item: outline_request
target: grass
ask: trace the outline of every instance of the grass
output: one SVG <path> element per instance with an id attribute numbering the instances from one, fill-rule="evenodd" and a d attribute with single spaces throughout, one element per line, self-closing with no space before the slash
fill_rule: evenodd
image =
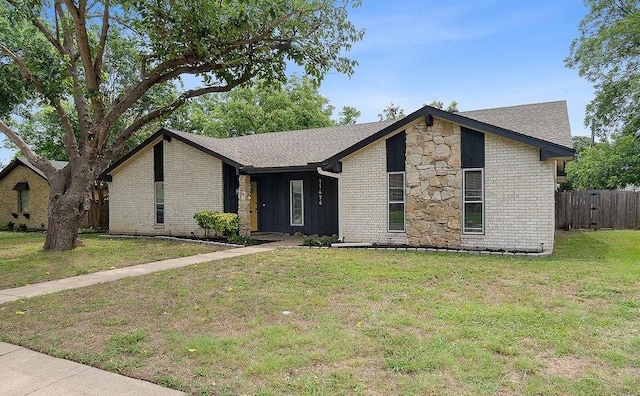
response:
<path id="1" fill-rule="evenodd" d="M 43 250 L 44 235 L 37 233 L 0 232 L 0 289 L 4 289 L 111 269 L 172 258 L 187 256 L 219 250 L 217 246 L 175 242 L 164 240 L 140 239 L 116 239 L 102 237 L 96 234 L 84 234 L 79 237 L 88 246 L 65 252 L 51 252 Z"/>
<path id="2" fill-rule="evenodd" d="M 199 395 L 254 394 L 258 395 L 515 394 L 556 394 L 581 395 L 640 394 L 640 231 L 601 231 L 558 235 L 554 257 L 534 258 L 405 252 L 306 249 L 278 251 L 205 264 L 0 305 L 0 339 Z"/>

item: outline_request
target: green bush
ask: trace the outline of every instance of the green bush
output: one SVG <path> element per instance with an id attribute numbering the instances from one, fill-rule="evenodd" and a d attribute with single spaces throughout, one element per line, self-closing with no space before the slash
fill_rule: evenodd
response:
<path id="1" fill-rule="evenodd" d="M 214 236 L 221 235 L 226 237 L 230 237 L 238 235 L 240 226 L 239 220 L 237 214 L 231 213 L 223 213 L 215 211 L 205 211 L 201 212 L 197 212 L 194 216 L 195 221 L 196 220 L 199 226 L 205 230 L 205 235 L 209 236 L 209 232 L 213 231 Z"/>
<path id="2" fill-rule="evenodd" d="M 320 246 L 320 244 L 318 240 L 310 238 L 303 240 L 303 246 Z"/>

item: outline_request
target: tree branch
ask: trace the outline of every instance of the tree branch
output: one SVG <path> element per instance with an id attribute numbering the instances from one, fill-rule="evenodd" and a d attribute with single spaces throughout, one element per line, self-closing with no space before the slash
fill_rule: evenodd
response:
<path id="1" fill-rule="evenodd" d="M 45 173 L 48 178 L 52 176 L 56 171 L 52 164 L 35 153 L 20 136 L 20 135 L 1 120 L 0 121 L 0 131 L 3 132 L 8 139 L 18 146 L 22 154 L 26 157 L 29 162 Z"/>
<path id="2" fill-rule="evenodd" d="M 227 92 L 240 85 L 250 80 L 254 74 L 246 73 L 236 80 L 223 86 L 213 86 L 195 89 L 186 91 L 182 94 L 173 102 L 165 106 L 149 112 L 136 120 L 118 135 L 116 142 L 107 150 L 101 159 L 99 165 L 96 169 L 102 169 L 108 165 L 113 159 L 117 155 L 122 151 L 127 140 L 137 131 L 144 126 L 174 111 L 184 104 L 189 99 L 211 93 Z"/>
<path id="3" fill-rule="evenodd" d="M 64 0 L 66 6 L 73 19 L 76 35 L 76 40 L 85 75 L 85 80 L 89 96 L 93 107 L 94 125 L 100 122 L 104 115 L 105 108 L 103 99 L 100 90 L 100 73 L 96 71 L 95 66 L 92 61 L 90 44 L 86 27 L 86 19 L 85 15 L 86 7 L 86 0 L 81 0 L 77 8 L 72 0 Z"/>
<path id="4" fill-rule="evenodd" d="M 105 1 L 104 8 L 102 18 L 102 25 L 101 34 L 97 51 L 94 62 L 94 69 L 96 73 L 100 73 L 102 66 L 104 52 L 108 35 L 109 25 L 109 3 Z"/>
<path id="5" fill-rule="evenodd" d="M 7 47 L 0 43 L 0 49 L 4 52 L 19 66 L 23 79 L 27 82 L 31 83 L 41 95 L 49 100 L 50 104 L 55 108 L 61 120 L 65 133 L 65 145 L 68 151 L 67 152 L 71 158 L 73 154 L 77 155 L 77 142 L 74 135 L 73 128 L 66 113 L 59 100 L 56 98 L 47 94 L 44 84 L 34 75 L 31 72 L 26 65 L 23 59 L 8 49 Z"/>

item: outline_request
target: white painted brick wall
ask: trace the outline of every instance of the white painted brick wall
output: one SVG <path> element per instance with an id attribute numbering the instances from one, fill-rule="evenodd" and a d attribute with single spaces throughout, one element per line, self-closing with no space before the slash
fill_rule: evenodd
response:
<path id="1" fill-rule="evenodd" d="M 387 217 L 387 183 L 386 160 L 386 149 L 385 140 L 374 143 L 343 160 L 342 167 L 340 199 L 342 203 L 342 210 L 343 232 L 345 242 L 367 242 L 383 244 L 407 244 L 406 232 L 388 232 Z"/>
<path id="2" fill-rule="evenodd" d="M 193 232 L 199 235 L 204 234 L 193 218 L 195 212 L 207 210 L 223 211 L 223 188 L 222 161 L 174 139 L 170 142 L 165 141 L 163 145 L 164 157 L 165 221 L 164 225 L 155 225 L 154 179 L 153 166 L 153 145 L 148 146 L 144 153 L 139 154 L 113 175 L 113 182 L 109 184 L 110 194 L 110 231 L 114 233 L 172 235 L 189 235 Z"/>
<path id="3" fill-rule="evenodd" d="M 147 149 L 133 157 L 119 168 L 117 173 L 112 174 L 112 180 L 109 184 L 109 228 L 111 233 L 122 234 L 154 234 L 158 232 L 154 227 L 154 200 L 153 145 L 149 145 Z"/>
<path id="4" fill-rule="evenodd" d="M 550 252 L 553 248 L 554 232 L 554 199 L 555 182 L 554 177 L 555 167 L 553 161 L 540 162 L 538 149 L 490 134 L 485 134 L 485 235 L 462 234 L 462 247 L 473 248 L 524 250 L 538 250 L 543 249 Z"/>

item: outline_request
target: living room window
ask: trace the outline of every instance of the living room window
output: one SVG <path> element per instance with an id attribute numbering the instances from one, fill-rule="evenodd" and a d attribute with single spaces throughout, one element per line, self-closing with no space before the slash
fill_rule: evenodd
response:
<path id="1" fill-rule="evenodd" d="M 391 231 L 398 232 L 405 231 L 405 176 L 404 172 L 390 172 L 388 175 L 388 230 Z"/>
<path id="2" fill-rule="evenodd" d="M 303 180 L 290 180 L 290 226 L 304 226 L 304 211 L 303 188 Z"/>
<path id="3" fill-rule="evenodd" d="M 473 234 L 480 234 L 484 233 L 484 186 L 483 169 L 463 169 L 463 205 L 464 233 Z"/>

